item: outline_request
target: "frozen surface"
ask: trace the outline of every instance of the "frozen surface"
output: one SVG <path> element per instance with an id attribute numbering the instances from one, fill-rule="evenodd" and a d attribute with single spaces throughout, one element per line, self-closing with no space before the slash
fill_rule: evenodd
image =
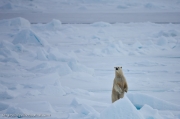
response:
<path id="1" fill-rule="evenodd" d="M 21 31 L 20 31 L 15 37 L 12 43 L 15 44 L 19 44 L 34 45 L 38 45 L 43 46 L 43 43 L 41 39 L 32 31 L 28 29 L 26 29 Z"/>
<path id="2" fill-rule="evenodd" d="M 179 89 L 180 65 L 180 24 L 157 24 L 149 22 L 141 23 L 121 23 L 111 24 L 104 22 L 97 22 L 90 24 L 62 24 L 61 21 L 55 19 L 46 24 L 30 24 L 28 20 L 19 17 L 0 21 L 0 85 L 0 114 L 4 114 L 0 118 L 7 118 L 5 114 L 22 114 L 15 117 L 20 117 L 24 114 L 35 114 L 39 115 L 44 114 L 48 118 L 72 119 L 77 119 L 124 118 L 161 119 L 180 119 L 180 87 Z M 114 66 L 122 66 L 129 86 L 129 91 L 123 99 L 119 100 L 113 104 L 111 102 L 111 93 L 114 75 Z"/>
<path id="3" fill-rule="evenodd" d="M 102 12 L 100 13 L 106 12 L 104 13 L 111 12 L 158 12 L 176 12 L 180 10 L 179 6 L 180 4 L 179 0 L 170 0 L 172 1 L 165 0 L 167 1 L 161 0 L 156 1 L 148 0 L 139 0 L 135 1 L 119 0 L 90 0 L 92 1 L 86 0 L 52 0 L 51 2 L 47 0 L 42 0 L 44 1 L 38 0 L 25 0 L 27 1 L 21 0 L 12 0 L 14 1 L 8 0 L 1 0 L 0 3 L 0 8 L 1 12 L 35 12 L 51 12 L 49 13 L 56 12 L 66 13 L 69 12 L 80 12 L 84 13 L 91 12 Z"/>
<path id="4" fill-rule="evenodd" d="M 154 109 L 148 105 L 145 104 L 140 110 L 140 111 L 143 115 L 145 119 L 163 119 L 159 114 L 157 109 Z"/>
<path id="5" fill-rule="evenodd" d="M 0 19 L 8 19 L 20 16 L 27 19 L 32 23 L 48 23 L 53 19 L 57 19 L 66 24 L 71 23 L 87 24 L 102 21 L 112 23 L 118 23 L 141 22 L 146 22 L 167 23 L 180 23 L 180 4 L 179 0 L 157 0 L 159 1 L 153 0 L 139 0 L 135 1 L 127 0 L 74 0 L 51 0 L 53 1 L 45 0 L 41 1 L 41 0 L 0 0 Z M 56 22 L 57 27 L 60 24 Z"/>
<path id="6" fill-rule="evenodd" d="M 128 99 L 129 98 L 136 108 L 140 109 L 145 105 L 147 104 L 148 105 L 154 108 L 154 109 L 165 110 L 180 110 L 180 106 L 178 105 L 176 105 L 172 103 L 167 102 L 163 100 L 150 96 L 146 95 L 147 94 L 132 93 L 128 93 L 127 97 L 128 95 Z"/>
<path id="7" fill-rule="evenodd" d="M 99 118 L 104 119 L 122 119 L 120 118 L 127 119 L 143 119 L 142 115 L 141 115 L 131 102 L 129 100 L 127 97 L 122 98 L 124 99 L 118 100 L 111 105 L 111 106 L 106 109 L 101 113 L 101 117 Z"/>

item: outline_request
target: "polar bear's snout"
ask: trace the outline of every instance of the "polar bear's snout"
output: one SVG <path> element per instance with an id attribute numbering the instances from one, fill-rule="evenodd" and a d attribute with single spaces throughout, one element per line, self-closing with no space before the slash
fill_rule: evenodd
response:
<path id="1" fill-rule="evenodd" d="M 119 68 L 123 69 L 121 68 L 123 67 L 113 67 L 117 70 L 119 70 Z"/>

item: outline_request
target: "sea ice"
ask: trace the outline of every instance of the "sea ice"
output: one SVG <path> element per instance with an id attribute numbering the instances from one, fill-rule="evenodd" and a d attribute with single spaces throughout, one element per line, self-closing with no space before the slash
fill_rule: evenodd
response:
<path id="1" fill-rule="evenodd" d="M 145 119 L 163 119 L 159 114 L 157 109 L 154 109 L 148 105 L 145 104 L 140 110 L 141 114 L 143 115 Z"/>
<path id="2" fill-rule="evenodd" d="M 98 27 L 110 27 L 112 25 L 110 23 L 104 22 L 96 22 L 90 25 L 93 25 L 91 26 Z"/>
<path id="3" fill-rule="evenodd" d="M 71 105 L 74 111 L 74 113 L 70 113 L 69 116 L 69 118 L 68 119 L 83 118 L 90 119 L 94 118 L 92 119 L 98 119 L 99 118 L 99 114 L 95 109 L 90 106 L 86 104 L 81 104 L 83 103 L 79 102 L 75 97 L 71 103 Z"/>
<path id="4" fill-rule="evenodd" d="M 155 109 L 162 110 L 180 110 L 180 106 L 178 105 L 176 105 L 172 103 L 165 101 L 161 99 L 159 99 L 155 97 L 145 94 L 139 93 L 127 93 L 127 96 L 134 106 L 138 109 L 142 108 L 146 103 L 148 105 Z"/>
<path id="5" fill-rule="evenodd" d="M 119 100 L 118 100 L 111 105 L 103 111 L 100 115 L 100 119 L 144 119 L 142 115 L 134 106 L 129 99 L 125 96 L 125 97 Z"/>
<path id="6" fill-rule="evenodd" d="M 18 18 L 9 19 L 5 19 L 0 21 L 0 26 L 5 27 L 14 27 L 19 28 L 17 27 L 26 28 L 30 28 L 31 25 L 29 21 L 21 17 L 16 17 Z"/>
<path id="7" fill-rule="evenodd" d="M 17 43 L 24 44 L 25 44 L 37 46 L 44 46 L 44 43 L 41 38 L 32 31 L 33 30 L 27 29 L 23 29 L 25 30 L 22 30 L 17 34 L 12 42 L 14 44 L 19 44 Z"/>
<path id="8" fill-rule="evenodd" d="M 61 21 L 54 19 L 52 21 L 46 24 L 46 29 L 49 30 L 59 30 L 61 27 Z"/>

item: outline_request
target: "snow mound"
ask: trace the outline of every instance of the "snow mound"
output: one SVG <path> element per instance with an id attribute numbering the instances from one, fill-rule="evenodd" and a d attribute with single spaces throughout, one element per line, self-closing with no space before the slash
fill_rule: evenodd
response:
<path id="1" fill-rule="evenodd" d="M 103 111 L 100 115 L 100 119 L 144 119 L 143 117 L 134 106 L 126 96 L 125 97 L 115 102 L 110 106 Z"/>
<path id="2" fill-rule="evenodd" d="M 159 114 L 157 109 L 154 109 L 148 105 L 145 104 L 140 110 L 141 114 L 143 115 L 145 119 L 163 119 Z"/>
<path id="3" fill-rule="evenodd" d="M 155 109 L 162 110 L 180 110 L 180 106 L 178 105 L 176 105 L 158 98 L 150 96 L 145 94 L 137 93 L 128 93 L 127 96 L 129 99 L 134 105 L 137 109 L 140 109 L 146 104 L 150 106 Z"/>
<path id="4" fill-rule="evenodd" d="M 104 22 L 94 22 L 96 23 L 92 23 L 91 26 L 98 27 L 110 27 L 112 25 L 110 23 Z"/>
<path id="5" fill-rule="evenodd" d="M 44 44 L 41 38 L 35 34 L 32 30 L 28 29 L 23 29 L 25 30 L 22 30 L 17 34 L 12 42 L 14 43 L 12 44 L 19 44 L 17 43 L 24 44 L 32 45 L 39 46 L 44 46 Z"/>
<path id="6" fill-rule="evenodd" d="M 29 28 L 31 25 L 29 21 L 21 17 L 16 17 L 18 18 L 9 19 L 5 19 L 0 21 L 0 26 L 4 26 L 9 27 L 7 26 L 12 27 L 16 27 Z"/>
<path id="7" fill-rule="evenodd" d="M 6 109 L 10 106 L 1 102 L 0 103 L 0 111 L 1 111 Z"/>
<path id="8" fill-rule="evenodd" d="M 89 119 L 93 119 L 91 118 L 96 119 L 100 118 L 99 117 L 99 113 L 92 107 L 88 105 L 84 104 L 83 104 L 77 99 L 75 97 L 71 103 L 71 106 L 73 110 L 73 111 L 74 112 L 69 114 L 69 118 L 68 119 L 82 118 Z"/>
<path id="9" fill-rule="evenodd" d="M 53 19 L 52 21 L 46 24 L 46 29 L 49 30 L 57 30 L 61 28 L 61 21 L 57 20 L 58 19 Z"/>
<path id="10" fill-rule="evenodd" d="M 51 113 L 55 112 L 55 111 L 49 102 L 43 101 L 39 101 L 35 102 L 31 102 L 19 103 L 16 107 L 28 110 L 30 110 L 37 113 L 39 112 L 40 114 L 40 112 L 43 113 Z M 17 112 L 16 114 L 18 114 Z"/>

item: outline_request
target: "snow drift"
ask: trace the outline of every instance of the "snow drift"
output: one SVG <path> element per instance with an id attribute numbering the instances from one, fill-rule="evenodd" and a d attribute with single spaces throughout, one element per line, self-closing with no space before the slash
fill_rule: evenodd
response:
<path id="1" fill-rule="evenodd" d="M 140 112 L 143 116 L 145 119 L 163 119 L 159 114 L 158 110 L 156 109 L 154 109 L 148 105 L 145 104 L 140 110 Z"/>
<path id="2" fill-rule="evenodd" d="M 115 102 L 101 113 L 100 118 L 101 119 L 144 119 L 140 112 L 138 112 L 138 111 L 127 97 L 125 95 L 125 97 L 119 100 L 118 100 Z"/>
<path id="3" fill-rule="evenodd" d="M 29 21 L 21 17 L 16 17 L 18 18 L 9 19 L 1 20 L 0 22 L 0 26 L 5 27 L 3 26 L 8 27 L 14 27 L 19 28 L 17 27 L 26 28 L 30 28 L 31 25 Z"/>
<path id="4" fill-rule="evenodd" d="M 58 19 L 53 19 L 53 20 L 45 25 L 47 30 L 56 30 L 54 31 L 59 30 L 60 30 L 61 26 L 61 21 L 57 20 Z"/>
<path id="5" fill-rule="evenodd" d="M 26 29 L 22 30 L 15 36 L 15 37 L 12 43 L 15 44 L 19 44 L 17 43 L 32 45 L 44 46 L 44 44 L 41 38 L 35 34 L 32 30 Z"/>
<path id="6" fill-rule="evenodd" d="M 161 99 L 159 99 L 155 97 L 144 94 L 138 93 L 128 93 L 127 96 L 129 99 L 137 109 L 140 109 L 146 104 L 150 106 L 155 109 L 162 110 L 180 110 L 180 106 L 178 105 L 173 104 L 168 102 Z"/>

